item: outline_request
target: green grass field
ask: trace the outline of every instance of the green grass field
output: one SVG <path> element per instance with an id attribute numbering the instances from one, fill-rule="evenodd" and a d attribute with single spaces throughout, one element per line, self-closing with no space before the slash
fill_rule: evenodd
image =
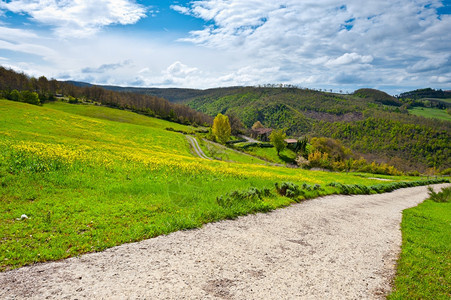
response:
<path id="1" fill-rule="evenodd" d="M 169 127 L 192 132 L 189 127 L 124 111 L 91 105 L 73 105 L 61 102 L 46 104 L 42 107 L 0 99 L 0 270 L 6 270 L 37 262 L 60 259 L 164 234 L 178 230 L 198 227 L 205 223 L 285 206 L 298 200 L 277 195 L 274 184 L 288 181 L 300 184 L 319 184 L 323 188 L 307 193 L 308 197 L 337 193 L 340 189 L 325 185 L 332 182 L 372 185 L 382 183 L 377 180 L 363 177 L 359 174 L 347 174 L 302 170 L 256 164 L 248 157 L 235 152 L 229 156 L 234 162 L 203 160 L 193 155 L 186 137 L 182 134 L 165 130 Z M 270 191 L 262 196 L 252 193 L 241 199 L 227 198 L 227 194 L 233 191 L 254 191 L 258 189 Z M 420 179 L 413 177 L 393 177 L 393 182 Z M 218 201 L 222 195 L 226 200 Z"/>
<path id="2" fill-rule="evenodd" d="M 233 162 L 268 165 L 269 163 L 254 156 L 247 155 L 238 151 L 234 151 L 234 150 L 213 142 L 199 138 L 198 137 L 198 141 L 201 148 L 207 156 L 215 159 L 224 161 Z"/>
<path id="3" fill-rule="evenodd" d="M 393 293 L 387 299 L 451 299 L 451 293 L 451 188 L 447 188 L 447 194 L 442 197 L 446 197 L 448 202 L 438 203 L 431 200 L 427 200 L 418 206 L 404 211 L 402 224 L 401 224 L 403 235 L 402 251 L 398 265 L 397 277 L 395 279 L 395 285 Z"/>
<path id="4" fill-rule="evenodd" d="M 433 118 L 447 121 L 451 121 L 451 115 L 448 114 L 446 110 L 444 110 L 436 108 L 430 108 L 416 107 L 412 109 L 409 109 L 409 113 L 418 116 L 426 117 L 427 118 Z"/>

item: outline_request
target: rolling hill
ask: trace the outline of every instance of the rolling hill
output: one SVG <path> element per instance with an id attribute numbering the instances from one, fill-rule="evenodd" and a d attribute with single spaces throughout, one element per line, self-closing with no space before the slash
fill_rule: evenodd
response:
<path id="1" fill-rule="evenodd" d="M 404 104 L 397 99 L 380 91 L 369 89 L 357 90 L 353 95 L 347 95 L 328 93 L 305 89 L 287 88 L 267 88 L 245 87 L 238 89 L 231 90 L 225 95 L 212 93 L 194 98 L 186 102 L 190 107 L 212 116 L 218 113 L 235 115 L 249 128 L 254 122 L 259 121 L 267 127 L 280 128 L 287 128 L 288 134 L 294 137 L 305 136 L 318 137 L 323 136 L 341 140 L 345 145 L 368 159 L 391 164 L 402 170 L 415 170 L 424 171 L 429 168 L 446 169 L 451 167 L 451 122 L 424 118 L 409 114 Z"/>
<path id="2" fill-rule="evenodd" d="M 139 240 L 182 229 L 198 227 L 205 223 L 259 211 L 266 211 L 308 198 L 333 193 L 370 193 L 386 191 L 398 187 L 427 183 L 413 177 L 390 177 L 390 181 L 384 182 L 374 179 L 375 175 L 365 174 L 323 172 L 264 165 L 260 161 L 235 152 L 231 162 L 202 159 L 194 155 L 185 136 L 167 128 L 195 134 L 196 128 L 145 116 L 131 112 L 90 104 L 71 104 L 59 101 L 47 103 L 41 106 L 0 99 L 0 201 L 2 242 L 0 246 L 0 271 L 32 263 L 58 259 L 100 250 L 120 244 Z M 293 188 L 294 197 L 282 196 L 280 186 Z M 274 188 L 277 182 L 280 191 Z"/>
<path id="3" fill-rule="evenodd" d="M 274 86 L 256 87 L 234 87 L 203 90 L 185 89 L 149 89 L 93 86 L 85 83 L 48 81 L 45 77 L 31 78 L 0 67 L 0 93 L 9 99 L 37 103 L 54 100 L 55 92 L 69 97 L 72 103 L 89 101 L 95 103 L 136 112 L 183 124 L 202 125 L 211 125 L 213 117 L 220 113 L 236 117 L 249 129 L 257 120 L 265 126 L 275 128 L 286 128 L 289 135 L 296 138 L 303 136 L 316 137 L 326 137 L 341 140 L 346 147 L 369 160 L 392 165 L 401 170 L 407 171 L 416 170 L 424 172 L 431 168 L 442 171 L 451 168 L 450 142 L 451 122 L 447 121 L 447 111 L 413 110 L 415 106 L 437 109 L 447 106 L 443 104 L 437 104 L 441 107 L 429 107 L 435 102 L 427 100 L 398 99 L 378 90 L 370 89 L 360 89 L 349 95 L 330 93 L 293 87 L 278 87 Z M 174 103 L 150 93 L 155 93 L 178 102 Z M 444 119 L 442 120 L 414 116 L 413 114 Z"/>

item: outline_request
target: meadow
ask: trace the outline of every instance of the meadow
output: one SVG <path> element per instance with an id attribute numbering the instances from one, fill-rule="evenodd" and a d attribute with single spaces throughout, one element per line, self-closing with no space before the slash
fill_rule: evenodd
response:
<path id="1" fill-rule="evenodd" d="M 419 181 L 419 177 L 390 177 L 390 181 L 385 183 L 363 174 L 311 171 L 259 164 L 234 151 L 232 162 L 221 160 L 205 160 L 197 157 L 191 152 L 190 145 L 183 134 L 165 129 L 172 128 L 192 133 L 196 128 L 148 117 L 127 111 L 92 105 L 77 105 L 58 102 L 37 106 L 0 99 L 0 271 L 33 263 L 59 259 L 105 249 L 117 245 L 149 238 L 179 230 L 198 227 L 205 223 L 251 213 L 268 211 L 307 198 L 340 192 L 344 188 L 330 183 L 357 184 L 362 186 L 391 185 L 396 182 Z M 282 196 L 276 192 L 275 184 L 283 182 L 316 187 L 295 198 Z"/>
<path id="2" fill-rule="evenodd" d="M 451 121 L 451 115 L 449 115 L 445 109 L 432 108 L 422 107 L 415 107 L 413 108 L 408 110 L 410 114 L 412 114 L 418 116 L 429 118 L 433 118 L 446 121 Z"/>

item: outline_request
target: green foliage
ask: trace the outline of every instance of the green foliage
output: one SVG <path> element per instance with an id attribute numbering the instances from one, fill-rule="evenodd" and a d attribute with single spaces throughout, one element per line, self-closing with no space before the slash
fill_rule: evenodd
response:
<path id="1" fill-rule="evenodd" d="M 401 106 L 402 103 L 396 98 L 387 94 L 387 93 L 374 89 L 364 88 L 355 91 L 354 94 L 355 95 L 361 98 L 371 99 L 372 100 L 376 102 L 381 103 L 385 105 Z"/>
<path id="2" fill-rule="evenodd" d="M 277 128 L 287 128 L 287 134 L 296 137 L 306 135 L 332 138 L 342 141 L 344 146 L 373 159 L 394 166 L 398 169 L 405 171 L 417 170 L 424 172 L 428 168 L 435 166 L 439 169 L 451 168 L 451 155 L 449 143 L 451 128 L 451 122 L 442 122 L 409 115 L 405 109 L 397 99 L 382 92 L 368 89 L 356 91 L 357 95 L 339 95 L 304 89 L 289 88 L 245 87 L 226 90 L 211 90 L 189 100 L 187 105 L 210 115 L 215 115 L 220 112 L 225 113 L 233 112 L 249 128 L 258 121 L 268 127 Z M 392 104 L 396 106 L 387 106 L 382 103 Z"/>
<path id="3" fill-rule="evenodd" d="M 305 158 L 309 157 L 308 156 L 308 150 L 307 145 L 308 147 L 308 141 L 307 137 L 303 137 L 305 138 L 299 138 L 295 148 L 294 151 Z"/>
<path id="4" fill-rule="evenodd" d="M 447 202 L 451 202 L 451 187 L 444 188 L 438 193 L 436 193 L 432 187 L 428 187 L 429 195 L 429 199 L 435 202 L 440 203 Z"/>
<path id="5" fill-rule="evenodd" d="M 324 122 L 319 124 L 315 129 L 318 135 L 327 136 L 343 141 L 343 143 L 355 151 L 362 153 L 370 153 L 374 156 L 378 155 L 384 157 L 386 162 L 400 168 L 406 170 L 417 169 L 423 172 L 429 167 L 435 166 L 445 169 L 451 167 L 451 150 L 449 140 L 451 140 L 451 123 L 439 122 L 434 120 L 420 119 L 415 120 L 419 122 L 413 122 L 406 116 L 402 118 L 393 113 L 389 114 L 381 113 L 369 117 L 365 120 L 348 123 L 341 122 L 329 123 Z M 389 158 L 385 156 L 397 157 L 397 159 Z"/>
<path id="6" fill-rule="evenodd" d="M 286 147 L 286 142 L 284 141 L 286 138 L 287 137 L 285 131 L 283 130 L 273 130 L 269 136 L 271 144 L 274 146 L 277 152 L 277 155 L 280 155 L 280 152 L 284 150 Z"/>
<path id="7" fill-rule="evenodd" d="M 403 217 L 401 225 L 402 233 L 402 251 L 397 266 L 397 274 L 395 279 L 393 292 L 388 297 L 389 300 L 400 299 L 450 299 L 451 295 L 450 287 L 451 285 L 451 225 L 451 202 L 441 203 L 427 200 L 416 207 L 403 211 Z M 448 192 L 443 191 L 436 194 L 445 193 L 449 193 L 450 188 L 447 187 Z"/>
<path id="8" fill-rule="evenodd" d="M 407 92 L 401 93 L 399 96 L 399 98 L 422 99 L 420 98 L 451 98 L 451 92 L 447 91 L 431 89 L 432 88 L 425 88 L 423 89 L 419 89 Z"/>
<path id="9" fill-rule="evenodd" d="M 12 91 L 8 93 L 6 91 L 6 98 L 13 101 L 25 102 L 26 103 L 36 105 L 40 105 L 41 103 L 39 96 L 36 92 L 32 92 L 27 90 L 20 91 L 16 90 L 12 90 Z"/>
<path id="10" fill-rule="evenodd" d="M 291 182 L 284 182 L 280 185 L 280 187 L 278 183 L 275 183 L 275 186 L 277 191 L 281 196 L 285 196 L 290 198 L 294 198 L 299 196 L 300 194 L 300 190 L 298 185 Z"/>
<path id="11" fill-rule="evenodd" d="M 310 144 L 314 147 L 314 149 L 323 153 L 327 153 L 330 158 L 336 161 L 346 160 L 353 156 L 352 150 L 342 145 L 341 141 L 329 138 L 317 138 L 315 137 L 310 140 Z"/>
<path id="12" fill-rule="evenodd" d="M 443 183 L 448 183 L 450 179 L 440 178 L 438 179 L 422 180 L 410 182 L 393 182 L 386 184 L 380 184 L 368 186 L 360 184 L 343 184 L 335 182 L 330 183 L 326 186 L 329 186 L 337 188 L 339 194 L 349 195 L 356 194 L 371 194 L 380 193 L 391 192 L 397 189 L 404 188 L 434 184 Z"/>
<path id="13" fill-rule="evenodd" d="M 215 199 L 218 205 L 224 208 L 229 209 L 233 208 L 238 212 L 244 211 L 251 212 L 265 212 L 271 209 L 270 205 L 264 202 L 264 198 L 271 197 L 271 191 L 266 188 L 260 189 L 252 187 L 247 190 L 241 191 L 235 190 L 228 193 L 224 196 L 220 196 Z"/>
<path id="14" fill-rule="evenodd" d="M 276 190 L 279 195 L 294 199 L 296 201 L 313 198 L 319 196 L 323 194 L 324 190 L 319 184 L 310 185 L 306 183 L 301 184 L 303 185 L 298 185 L 292 182 L 282 182 L 281 184 L 275 183 Z"/>
<path id="15" fill-rule="evenodd" d="M 230 138 L 231 134 L 231 127 L 229 122 L 229 118 L 227 116 L 220 114 L 218 114 L 215 118 L 213 122 L 212 131 L 216 138 L 221 144 L 225 144 Z"/>

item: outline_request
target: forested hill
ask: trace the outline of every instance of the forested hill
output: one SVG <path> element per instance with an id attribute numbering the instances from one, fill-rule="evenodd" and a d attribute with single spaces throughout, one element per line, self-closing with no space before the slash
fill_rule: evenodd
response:
<path id="1" fill-rule="evenodd" d="M 402 93 L 397 97 L 402 98 L 408 98 L 413 99 L 415 100 L 424 98 L 441 99 L 450 99 L 451 97 L 451 91 L 435 90 L 436 89 L 426 88 L 424 89 L 419 89 L 407 92 Z"/>
<path id="2" fill-rule="evenodd" d="M 228 93 L 241 88 L 242 87 L 234 87 L 216 88 L 203 90 L 199 89 L 177 88 L 154 88 L 132 87 L 126 87 L 107 85 L 100 85 L 98 86 L 108 90 L 120 92 L 128 92 L 159 97 L 166 99 L 172 102 L 176 102 L 181 103 L 197 97 L 205 96 L 210 94 L 221 95 Z M 74 81 L 67 81 L 65 82 L 79 87 L 90 87 L 95 86 L 89 83 Z"/>
<path id="3" fill-rule="evenodd" d="M 401 101 L 380 91 L 369 89 L 361 89 L 350 95 L 337 94 L 305 89 L 291 88 L 245 87 L 218 94 L 214 92 L 191 99 L 186 103 L 192 108 L 213 116 L 219 113 L 233 115 L 239 118 L 247 128 L 251 127 L 256 121 L 260 121 L 264 126 L 275 128 L 286 128 L 289 135 L 296 137 L 305 135 L 312 136 L 322 136 L 340 139 L 344 144 L 368 158 L 392 164 L 403 170 L 416 169 L 424 172 L 427 168 L 434 167 L 444 170 L 451 167 L 451 153 L 450 149 L 451 131 L 451 122 L 423 118 L 410 115 L 407 109 L 408 104 Z"/>
<path id="4" fill-rule="evenodd" d="M 32 104 L 41 104 L 47 101 L 54 101 L 56 96 L 62 97 L 72 103 L 87 103 L 100 104 L 121 109 L 125 109 L 151 116 L 185 124 L 203 124 L 207 125 L 212 123 L 212 117 L 192 109 L 183 104 L 173 103 L 160 97 L 144 94 L 133 93 L 124 91 L 120 92 L 107 89 L 89 84 L 77 82 L 63 82 L 53 79 L 49 80 L 43 76 L 36 78 L 28 76 L 0 66 L 0 97 L 15 101 L 26 102 Z"/>

